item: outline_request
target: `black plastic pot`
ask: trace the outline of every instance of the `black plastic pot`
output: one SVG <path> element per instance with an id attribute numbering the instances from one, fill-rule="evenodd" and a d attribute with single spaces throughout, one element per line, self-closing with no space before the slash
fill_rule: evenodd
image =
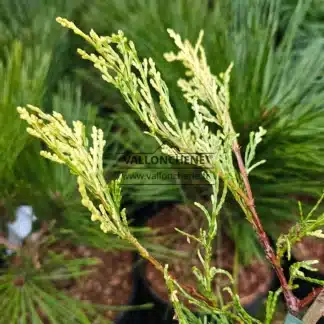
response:
<path id="1" fill-rule="evenodd" d="M 145 267 L 146 261 L 142 260 L 142 263 L 138 266 L 138 270 L 140 278 L 141 284 L 141 292 L 146 298 L 147 303 L 150 299 L 154 304 L 154 308 L 150 311 L 154 314 L 146 313 L 146 319 L 156 318 L 155 321 L 149 322 L 151 321 L 142 322 L 144 323 L 171 324 L 178 323 L 177 321 L 173 320 L 174 312 L 171 304 L 162 299 L 152 287 L 146 277 L 145 272 Z M 268 295 L 268 291 L 267 293 L 259 294 L 253 301 L 253 302 L 244 306 L 245 310 L 252 316 L 257 316 L 262 308 L 266 299 Z M 278 287 L 278 281 L 276 277 L 274 272 L 272 272 L 272 280 L 269 286 L 269 290 L 275 291 Z"/>
<path id="2" fill-rule="evenodd" d="M 135 226 L 145 226 L 148 220 L 155 215 L 164 208 L 172 206 L 176 204 L 181 203 L 180 201 L 155 201 L 157 202 L 145 204 L 141 207 L 134 211 L 130 216 L 130 217 L 132 221 Z"/>
<path id="3" fill-rule="evenodd" d="M 152 308 L 148 309 L 141 309 L 122 312 L 119 314 L 114 322 L 117 324 L 161 324 L 172 323 L 173 312 L 173 308 L 166 307 L 165 303 L 161 303 L 159 297 L 154 295 L 152 290 L 148 289 L 146 282 L 143 278 L 142 272 L 144 261 L 139 257 L 137 253 L 134 253 L 134 265 L 132 273 L 133 279 L 133 289 L 128 305 L 141 305 L 149 303 L 153 304 Z M 130 214 L 131 223 L 135 226 L 141 226 L 145 225 L 149 218 L 158 213 L 162 209 L 179 202 L 177 201 L 159 201 L 157 202 L 145 204 Z"/>
<path id="4" fill-rule="evenodd" d="M 140 303 L 153 303 L 154 306 L 150 310 L 140 311 L 140 315 L 141 323 L 156 324 L 179 323 L 173 319 L 174 314 L 172 305 L 167 303 L 158 296 L 151 287 L 145 277 L 145 268 L 146 262 L 141 257 L 137 256 L 137 260 L 135 266 L 136 271 L 138 280 L 140 287 L 137 297 Z"/>
<path id="5" fill-rule="evenodd" d="M 146 277 L 146 273 L 145 269 L 146 261 L 141 259 L 138 255 L 136 260 L 135 271 L 140 287 L 137 297 L 141 303 L 153 302 L 154 306 L 151 310 L 141 311 L 141 323 L 167 324 L 179 323 L 173 319 L 174 314 L 172 305 L 161 298 L 151 286 Z M 179 202 L 161 202 L 150 205 L 148 205 L 138 210 L 133 216 L 136 221 L 136 224 L 144 226 L 148 219 L 149 219 L 155 215 L 163 208 L 171 206 Z M 245 306 L 246 311 L 252 316 L 256 316 L 262 307 L 266 298 L 267 298 L 268 292 L 258 295 L 253 302 Z M 272 272 L 272 279 L 268 289 L 273 291 L 277 289 L 279 284 L 276 276 L 274 272 Z"/>
<path id="6" fill-rule="evenodd" d="M 134 282 L 133 289 L 133 293 L 130 299 L 129 305 L 140 305 L 148 303 L 152 303 L 154 307 L 147 309 L 130 311 L 121 313 L 115 323 L 118 324 L 155 324 L 178 323 L 172 320 L 173 314 L 173 308 L 166 306 L 164 302 L 161 303 L 160 299 L 149 287 L 142 274 L 144 262 L 135 252 L 134 257 L 133 278 Z M 172 201 L 162 201 L 158 202 L 150 203 L 144 205 L 131 214 L 132 224 L 136 226 L 141 226 L 145 225 L 149 218 L 156 214 L 165 207 L 170 206 L 178 202 Z"/>
<path id="7" fill-rule="evenodd" d="M 137 254 L 134 252 L 134 267 L 132 271 L 132 280 L 133 282 L 132 287 L 132 291 L 129 297 L 129 300 L 127 306 L 137 306 L 141 305 L 145 303 L 152 303 L 152 300 L 142 301 L 146 299 L 141 298 L 142 294 L 141 292 L 142 288 L 140 278 L 138 274 L 138 270 L 136 266 L 138 258 Z M 115 324 L 133 324 L 150 323 L 143 321 L 143 316 L 148 310 L 144 310 L 138 309 L 140 310 L 135 310 L 121 311 L 117 316 L 114 321 Z"/>

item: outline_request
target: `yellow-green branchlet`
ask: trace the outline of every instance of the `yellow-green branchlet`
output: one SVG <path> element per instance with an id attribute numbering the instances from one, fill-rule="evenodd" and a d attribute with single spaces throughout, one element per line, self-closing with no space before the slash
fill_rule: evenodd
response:
<path id="1" fill-rule="evenodd" d="M 192 107 L 195 116 L 191 122 L 179 122 L 171 103 L 167 86 L 151 58 L 140 60 L 133 43 L 127 39 L 121 31 L 110 36 L 99 36 L 92 29 L 88 35 L 81 31 L 74 23 L 62 18 L 57 18 L 58 22 L 86 40 L 94 48 L 95 54 L 77 49 L 82 58 L 91 61 L 95 68 L 99 70 L 103 79 L 117 88 L 127 103 L 147 127 L 147 133 L 156 139 L 161 146 L 163 152 L 177 159 L 182 159 L 184 155 L 210 154 L 210 158 L 202 163 L 196 163 L 204 172 L 205 177 L 212 187 L 211 211 L 200 204 L 196 204 L 206 217 L 207 229 L 201 229 L 198 237 L 178 231 L 199 243 L 198 255 L 202 268 L 194 267 L 193 272 L 197 279 L 200 290 L 189 293 L 169 274 L 167 266 L 163 267 L 136 239 L 129 230 L 125 210 L 121 210 L 121 177 L 106 184 L 103 172 L 103 154 L 105 142 L 102 130 L 92 127 L 91 142 L 86 137 L 85 127 L 80 121 L 73 122 L 72 128 L 68 126 L 61 114 L 55 112 L 51 115 L 43 113 L 39 108 L 29 105 L 25 108 L 18 108 L 19 116 L 28 122 L 27 132 L 47 143 L 49 151 L 42 151 L 41 155 L 57 163 L 66 164 L 77 177 L 82 203 L 91 213 L 91 220 L 100 222 L 100 227 L 103 232 L 111 232 L 134 245 L 143 257 L 149 260 L 159 271 L 163 272 L 178 319 L 182 324 L 185 317 L 179 296 L 185 297 L 203 312 L 220 315 L 248 323 L 262 323 L 248 315 L 241 305 L 238 296 L 234 294 L 231 287 L 234 281 L 228 272 L 211 266 L 212 244 L 217 232 L 217 218 L 224 203 L 228 190 L 232 193 L 248 219 L 260 233 L 266 235 L 256 213 L 252 193 L 248 179 L 248 174 L 265 161 L 254 162 L 256 149 L 266 132 L 261 126 L 257 132 L 251 132 L 243 161 L 237 140 L 238 135 L 234 130 L 229 113 L 230 107 L 230 75 L 232 63 L 225 72 L 216 77 L 211 73 L 202 44 L 202 31 L 195 46 L 171 30 L 167 31 L 180 52 L 164 54 L 168 61 L 181 61 L 186 69 L 186 78 L 178 82 L 185 98 Z M 323 238 L 323 233 L 319 228 L 324 225 L 324 213 L 315 220 L 311 218 L 313 211 L 318 207 L 318 203 L 306 217 L 301 211 L 301 222 L 278 240 L 276 256 L 270 245 L 266 245 L 272 254 L 272 265 L 282 271 L 280 267 L 280 258 L 286 251 L 290 253 L 291 244 L 308 235 Z M 315 270 L 312 266 L 315 262 L 300 262 L 291 267 L 291 280 L 275 293 L 270 292 L 266 312 L 266 323 L 270 323 L 280 292 L 290 292 L 294 279 L 300 278 L 317 283 L 315 279 L 305 277 L 301 269 Z M 212 282 L 217 274 L 226 274 L 232 283 L 226 289 L 232 298 L 232 304 L 218 307 L 216 295 L 212 288 Z M 210 123 L 218 125 L 216 133 L 211 130 Z M 228 311 L 231 306 L 236 312 Z"/>

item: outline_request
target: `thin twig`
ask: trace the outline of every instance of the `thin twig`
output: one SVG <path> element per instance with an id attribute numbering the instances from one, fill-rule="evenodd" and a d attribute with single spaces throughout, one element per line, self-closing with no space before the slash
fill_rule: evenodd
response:
<path id="1" fill-rule="evenodd" d="M 299 309 L 299 300 L 294 296 L 292 292 L 289 288 L 288 283 L 283 270 L 280 264 L 280 261 L 276 255 L 271 245 L 268 237 L 264 230 L 259 217 L 256 210 L 252 191 L 248 177 L 248 174 L 245 167 L 238 142 L 235 140 L 232 148 L 237 160 L 238 165 L 244 184 L 246 190 L 247 196 L 245 203 L 251 213 L 252 217 L 252 221 L 260 242 L 265 250 L 266 257 L 272 265 L 280 282 L 286 302 L 290 312 L 294 314 L 298 313 Z"/>
<path id="2" fill-rule="evenodd" d="M 301 309 L 309 305 L 314 299 L 315 298 L 323 291 L 324 291 L 324 288 L 322 287 L 318 287 L 314 289 L 313 289 L 311 293 L 310 293 L 305 297 L 301 300 L 300 299 L 299 305 L 300 309 Z"/>

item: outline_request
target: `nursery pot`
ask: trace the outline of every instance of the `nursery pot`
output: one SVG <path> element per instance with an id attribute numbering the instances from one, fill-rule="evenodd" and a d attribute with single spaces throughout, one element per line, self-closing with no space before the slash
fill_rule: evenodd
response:
<path id="1" fill-rule="evenodd" d="M 142 323 L 141 318 L 141 310 L 130 310 L 128 311 L 121 311 L 115 318 L 114 323 L 119 324 L 127 324 Z M 134 273 L 134 269 L 132 269 L 132 288 L 131 293 L 129 297 L 127 305 L 130 306 L 135 306 L 140 305 L 140 299 L 137 297 L 139 296 L 140 284 L 139 278 L 135 272 Z M 133 254 L 133 258 L 137 258 L 137 254 Z"/>
<path id="2" fill-rule="evenodd" d="M 93 257 L 98 258 L 101 262 L 93 266 L 88 270 L 92 270 L 87 276 L 83 276 L 79 279 L 71 284 L 66 289 L 68 293 L 74 297 L 94 304 L 98 304 L 110 306 L 132 306 L 136 305 L 136 298 L 138 287 L 137 277 L 133 274 L 133 263 L 134 253 L 129 251 L 105 251 L 98 249 L 84 246 L 74 247 L 66 247 L 58 249 L 69 258 L 82 257 Z M 119 324 L 136 323 L 133 319 L 137 316 L 135 311 L 129 311 L 117 310 L 115 311 L 105 310 L 104 313 L 105 318 Z"/>
<path id="3" fill-rule="evenodd" d="M 146 310 L 140 310 L 138 313 L 138 317 L 141 320 L 133 323 L 147 323 L 162 324 L 173 323 L 175 324 L 179 322 L 173 319 L 174 313 L 172 305 L 161 298 L 151 287 L 145 277 L 145 270 L 146 262 L 138 255 L 135 265 L 136 265 L 135 270 L 136 269 L 138 281 L 140 288 L 137 295 L 137 300 L 141 303 L 153 303 L 153 308 Z"/>
<path id="4" fill-rule="evenodd" d="M 150 302 L 154 304 L 154 307 L 150 310 L 146 311 L 141 314 L 141 318 L 143 321 L 143 323 L 170 324 L 175 324 L 179 322 L 174 319 L 174 312 L 172 304 L 165 298 L 161 297 L 160 293 L 152 286 L 152 282 L 148 280 L 146 270 L 147 262 L 141 259 L 141 263 L 137 267 L 138 274 L 140 279 L 139 280 L 141 286 L 140 291 L 141 296 L 144 296 L 141 302 Z M 262 307 L 267 297 L 269 290 L 276 290 L 272 287 L 277 287 L 277 281 L 274 273 L 272 272 L 271 282 L 269 283 L 267 291 L 258 293 L 254 297 L 249 303 L 243 304 L 244 309 L 252 316 L 256 316 Z M 194 313 L 198 313 L 194 311 Z"/>
<path id="5" fill-rule="evenodd" d="M 155 306 L 151 312 L 155 312 L 155 319 L 152 323 L 176 323 L 173 319 L 173 313 L 172 306 L 169 302 L 163 276 L 148 263 L 143 261 L 136 267 L 142 287 L 142 295 L 145 301 L 152 300 Z M 167 236 L 171 233 L 175 234 L 174 227 L 187 231 L 182 226 L 181 222 L 187 223 L 182 208 L 187 211 L 188 207 L 182 205 L 179 210 L 179 205 L 169 203 L 158 210 L 155 208 L 151 209 L 152 214 L 148 215 L 149 208 L 145 209 L 146 214 L 145 218 L 147 225 L 155 229 L 166 224 L 168 225 L 166 230 L 161 234 Z M 252 285 L 253 287 L 249 294 L 243 295 L 242 299 L 244 308 L 252 315 L 256 315 L 260 309 L 269 291 L 277 285 L 277 281 L 274 273 L 266 261 L 264 261 L 267 272 L 263 279 Z M 180 249 L 188 252 L 194 250 L 194 246 L 188 243 L 186 239 L 180 234 L 176 234 L 181 238 L 174 243 L 175 250 Z M 184 276 L 178 271 L 173 271 L 182 263 L 175 264 L 173 268 L 169 260 L 164 263 L 169 263 L 172 274 L 183 284 L 194 286 L 196 282 L 191 275 L 192 283 L 183 280 Z M 184 265 L 189 269 L 193 265 L 199 266 L 199 262 L 196 264 L 191 264 L 191 262 L 184 261 Z M 146 313 L 147 318 L 145 322 L 150 323 L 147 319 L 151 319 L 154 313 Z M 261 266 L 253 267 L 251 266 L 251 270 L 258 272 Z M 259 275 L 249 276 L 254 280 Z M 239 276 L 242 278 L 243 272 Z M 163 286 L 163 291 L 159 288 Z M 239 288 L 244 286 L 243 283 Z"/>
<path id="6" fill-rule="evenodd" d="M 134 316 L 133 322 L 126 322 L 129 323 L 150 323 L 154 324 L 177 323 L 179 322 L 173 320 L 174 315 L 172 306 L 161 299 L 150 287 L 145 279 L 144 272 L 145 266 L 145 262 L 139 255 L 135 253 L 133 270 L 134 278 L 136 284 L 135 289 L 136 292 L 134 300 L 136 304 L 141 304 L 152 303 L 153 307 L 150 309 L 139 310 L 135 312 L 136 320 Z M 138 226 L 145 226 L 150 218 L 164 208 L 172 206 L 178 202 L 175 201 L 159 201 L 146 204 L 134 211 L 131 216 L 133 223 Z M 132 318 L 132 314 L 129 315 L 128 318 Z"/>

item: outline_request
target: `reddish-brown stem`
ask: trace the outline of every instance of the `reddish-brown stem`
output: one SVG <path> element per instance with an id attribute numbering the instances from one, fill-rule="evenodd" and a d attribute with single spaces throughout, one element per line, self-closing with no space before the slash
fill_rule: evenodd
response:
<path id="1" fill-rule="evenodd" d="M 320 287 L 313 289 L 311 293 L 310 293 L 305 297 L 301 300 L 299 302 L 299 308 L 302 309 L 310 304 L 323 290 L 324 293 L 324 289 L 323 287 Z"/>
<path id="2" fill-rule="evenodd" d="M 292 292 L 289 288 L 288 283 L 283 270 L 280 264 L 280 261 L 276 255 L 271 245 L 268 237 L 264 230 L 259 217 L 256 210 L 252 190 L 248 178 L 248 174 L 243 161 L 239 145 L 236 139 L 232 148 L 237 160 L 238 165 L 244 184 L 247 196 L 244 198 L 244 202 L 248 208 L 251 214 L 252 218 L 252 222 L 260 242 L 264 249 L 266 257 L 269 261 L 274 269 L 278 278 L 280 282 L 285 299 L 290 312 L 294 314 L 298 313 L 299 309 L 299 300 L 294 296 Z"/>

